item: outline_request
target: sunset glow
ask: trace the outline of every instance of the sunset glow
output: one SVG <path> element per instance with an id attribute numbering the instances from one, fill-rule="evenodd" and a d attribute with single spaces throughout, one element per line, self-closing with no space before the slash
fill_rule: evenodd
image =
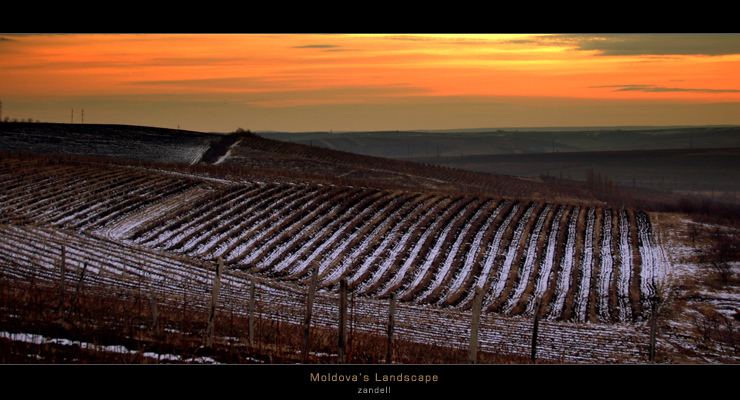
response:
<path id="1" fill-rule="evenodd" d="M 71 108 L 85 108 L 89 122 L 143 124 L 215 131 L 240 127 L 261 130 L 318 130 L 423 129 L 519 126 L 654 125 L 740 124 L 740 35 L 290 35 L 24 35 L 0 34 L 0 100 L 4 102 L 3 116 L 58 122 L 69 121 Z"/>

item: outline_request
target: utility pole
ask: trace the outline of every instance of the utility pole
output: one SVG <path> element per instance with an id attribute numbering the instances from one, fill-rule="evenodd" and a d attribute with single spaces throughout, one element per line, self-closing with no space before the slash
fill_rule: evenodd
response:
<path id="1" fill-rule="evenodd" d="M 84 124 L 84 109 L 81 109 L 81 123 Z"/>
<path id="2" fill-rule="evenodd" d="M 0 101 L 0 123 L 2 120 L 2 101 Z"/>
<path id="3" fill-rule="evenodd" d="M 71 122 L 69 123 L 73 124 L 74 122 L 74 110 L 72 107 L 71 112 Z"/>

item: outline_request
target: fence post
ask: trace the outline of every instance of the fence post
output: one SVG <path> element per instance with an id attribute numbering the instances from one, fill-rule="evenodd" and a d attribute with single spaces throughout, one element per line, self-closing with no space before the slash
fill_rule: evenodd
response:
<path id="1" fill-rule="evenodd" d="M 187 314 L 188 302 L 187 295 L 190 285 L 189 279 L 186 279 L 183 283 L 182 309 L 181 321 L 180 328 L 183 332 L 186 331 L 186 320 L 188 316 Z"/>
<path id="2" fill-rule="evenodd" d="M 210 303 L 206 339 L 206 347 L 212 348 L 214 337 L 214 322 L 220 288 L 221 277 L 223 270 L 223 259 L 219 256 L 217 264 L 216 273 L 214 278 L 211 299 Z"/>
<path id="3" fill-rule="evenodd" d="M 254 346 L 254 318 L 256 295 L 256 286 L 254 278 L 251 278 L 250 296 L 249 307 L 248 323 L 249 335 L 249 342 L 250 346 Z"/>
<path id="4" fill-rule="evenodd" d="M 77 313 L 79 306 L 79 298 L 82 288 L 87 268 L 87 263 L 83 263 L 83 268 L 80 274 L 79 280 L 78 280 L 74 296 L 72 300 L 72 313 Z"/>
<path id="5" fill-rule="evenodd" d="M 536 364 L 537 340 L 539 326 L 539 322 L 541 305 L 541 299 L 537 297 L 535 304 L 535 310 L 533 328 L 532 334 L 531 349 L 531 363 Z"/>
<path id="6" fill-rule="evenodd" d="M 471 323 L 470 341 L 469 345 L 468 362 L 473 364 L 477 364 L 478 348 L 478 338 L 480 321 L 480 317 L 482 305 L 482 291 L 479 286 L 476 290 L 472 308 Z"/>
<path id="7" fill-rule="evenodd" d="M 155 334 L 159 334 L 160 330 L 159 318 L 159 314 L 156 293 L 154 295 L 152 291 L 148 291 L 148 296 L 150 304 L 151 321 L 151 325 L 150 327 L 151 331 Z"/>
<path id="8" fill-rule="evenodd" d="M 348 352 L 348 356 L 351 361 L 354 348 L 354 336 L 355 314 L 355 294 L 354 290 L 351 294 L 350 303 L 350 314 L 349 329 L 348 348 L 349 348 Z"/>
<path id="9" fill-rule="evenodd" d="M 659 300 L 657 297 L 653 297 L 651 300 L 650 333 L 649 354 L 649 363 L 655 363 L 656 351 L 657 320 L 657 311 Z"/>
<path id="10" fill-rule="evenodd" d="M 306 309 L 304 321 L 303 354 L 303 363 L 307 363 L 308 359 L 310 347 L 310 328 L 312 316 L 312 310 L 314 298 L 318 280 L 318 267 L 314 266 L 312 270 L 310 282 L 307 292 L 306 301 Z"/>
<path id="11" fill-rule="evenodd" d="M 396 298 L 396 293 L 392 293 L 390 298 L 388 319 L 387 334 L 386 364 L 392 364 L 393 343 L 393 339 L 395 320 Z"/>
<path id="12" fill-rule="evenodd" d="M 64 300 L 66 288 L 65 289 L 66 273 L 66 258 L 65 247 L 61 246 L 60 272 L 59 283 L 59 288 L 58 311 L 60 318 L 64 318 Z"/>
<path id="13" fill-rule="evenodd" d="M 339 324 L 338 347 L 339 363 L 346 363 L 346 336 L 347 314 L 347 282 L 345 278 L 340 281 L 339 306 Z"/>

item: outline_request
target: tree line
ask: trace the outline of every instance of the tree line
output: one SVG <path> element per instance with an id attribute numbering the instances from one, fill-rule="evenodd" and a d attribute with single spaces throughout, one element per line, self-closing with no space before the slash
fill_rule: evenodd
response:
<path id="1" fill-rule="evenodd" d="M 42 121 L 37 119 L 29 118 L 25 119 L 21 118 L 11 118 L 7 116 L 0 120 L 1 123 L 41 123 Z"/>

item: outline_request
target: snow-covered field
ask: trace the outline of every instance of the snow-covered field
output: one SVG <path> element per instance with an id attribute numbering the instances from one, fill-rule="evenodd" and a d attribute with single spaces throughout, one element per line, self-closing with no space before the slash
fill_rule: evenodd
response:
<path id="1" fill-rule="evenodd" d="M 549 315 L 550 318 L 556 318 L 561 315 L 564 305 L 566 296 L 570 287 L 570 280 L 572 268 L 575 260 L 575 247 L 576 225 L 581 211 L 580 207 L 575 207 L 572 211 L 568 222 L 567 239 L 565 246 L 564 253 L 561 263 L 556 290 L 556 298 Z M 590 277 L 590 261 L 581 265 L 582 276 L 582 280 L 589 281 Z M 589 242 L 588 238 L 591 233 L 588 225 L 586 231 L 586 242 Z M 576 315 L 580 316 L 578 306 L 580 305 L 576 302 Z M 589 210 L 589 222 L 592 222 L 592 210 Z M 591 230 L 594 225 L 590 225 Z"/>
<path id="2" fill-rule="evenodd" d="M 473 268 L 476 256 L 482 251 L 481 242 L 486 231 L 491 228 L 493 222 L 504 208 L 504 204 L 511 204 L 507 202 L 501 202 L 496 208 L 488 217 L 478 231 L 471 245 L 471 247 L 460 270 L 457 274 L 452 284 L 448 287 L 446 293 L 440 296 L 439 305 L 451 302 L 453 296 L 459 296 L 463 285 L 470 276 Z M 516 211 L 516 209 L 505 219 L 505 223 L 499 227 L 498 232 L 503 232 Z M 498 245 L 495 239 L 492 245 L 495 249 L 489 249 L 488 253 L 492 260 L 491 253 L 497 251 Z M 487 277 L 490 270 L 490 266 L 482 272 L 480 276 Z M 480 278 L 481 286 L 486 278 Z M 500 235 L 496 234 L 500 242 Z M 475 289 L 470 291 L 475 294 Z"/>
<path id="3" fill-rule="evenodd" d="M 551 205 L 547 205 L 543 210 L 538 218 L 533 230 L 529 236 L 529 240 L 524 261 L 519 271 L 519 275 L 518 282 L 513 293 L 509 298 L 503 309 L 504 313 L 510 314 L 513 308 L 519 300 L 524 292 L 529 281 L 530 275 L 536 261 L 537 253 L 539 249 L 538 240 L 546 219 L 551 209 Z"/>
<path id="4" fill-rule="evenodd" d="M 705 239 L 691 240 L 687 232 L 693 225 L 706 235 L 711 236 L 718 232 L 737 237 L 740 232 L 732 228 L 696 222 L 670 214 L 649 215 L 638 212 L 637 217 L 640 250 L 642 258 L 647 264 L 641 279 L 644 307 L 649 307 L 653 295 L 662 300 L 658 312 L 667 307 L 671 312 L 661 319 L 661 334 L 669 350 L 680 355 L 675 357 L 681 362 L 702 363 L 740 363 L 740 354 L 737 346 L 740 339 L 737 328 L 737 319 L 740 312 L 740 294 L 737 289 L 737 285 L 730 282 L 723 284 L 718 279 L 717 274 L 701 257 L 713 242 Z M 740 273 L 740 262 L 729 262 L 732 273 L 736 278 Z"/>
<path id="5" fill-rule="evenodd" d="M 526 315 L 533 315 L 535 310 L 536 303 L 536 299 L 541 299 L 547 288 L 555 259 L 556 246 L 556 242 L 559 229 L 560 220 L 565 209 L 564 207 L 560 207 L 552 221 L 551 227 L 549 235 L 545 257 L 542 261 L 533 296 L 527 304 Z M 567 260 L 567 253 L 563 260 L 565 264 Z M 569 265 L 567 271 L 569 276 L 570 269 Z"/>
<path id="6" fill-rule="evenodd" d="M 26 124 L 6 127 L 0 135 L 0 148 L 12 151 L 29 151 L 37 153 L 53 153 L 108 156 L 152 162 L 196 164 L 214 142 L 220 140 L 218 136 L 191 132 L 173 135 L 171 131 L 159 131 L 149 128 L 125 127 L 93 125 L 78 125 L 67 130 L 63 124 L 49 130 L 43 125 Z"/>
<path id="7" fill-rule="evenodd" d="M 67 279 L 72 280 L 79 276 L 84 263 L 88 265 L 85 280 L 87 290 L 115 288 L 134 290 L 141 287 L 166 302 L 171 299 L 177 306 L 184 291 L 190 299 L 189 307 L 206 310 L 213 273 L 211 264 L 193 262 L 144 249 L 118 245 L 91 237 L 82 237 L 51 229 L 6 227 L 0 229 L 0 261 L 13 258 L 14 262 L 5 266 L 3 272 L 5 279 L 29 279 L 32 273 L 37 281 L 58 281 L 58 265 L 62 243 L 65 247 L 67 263 Z M 544 358 L 573 362 L 639 361 L 644 359 L 646 338 L 644 329 L 627 325 L 586 325 L 544 320 L 540 326 L 539 355 Z M 468 312 L 402 303 L 397 308 L 397 335 L 408 340 L 459 348 L 467 348 Z M 482 317 L 480 343 L 483 351 L 525 355 L 529 353 L 529 335 L 532 323 L 528 318 L 504 317 L 489 314 Z M 263 318 L 279 318 L 284 322 L 299 323 L 304 316 L 303 290 L 298 286 L 256 276 L 259 306 Z M 252 276 L 237 270 L 227 270 L 223 276 L 219 307 L 243 315 L 245 307 L 229 308 L 245 302 L 248 295 L 247 288 Z M 356 304 L 356 330 L 381 334 L 385 328 L 387 301 L 361 297 Z M 319 291 L 314 308 L 314 320 L 317 326 L 334 327 L 337 322 L 337 299 L 334 293 Z M 34 338 L 43 341 L 54 339 Z"/>
<path id="8" fill-rule="evenodd" d="M 611 293 L 611 284 L 613 271 L 612 246 L 612 214 L 610 210 L 604 210 L 604 214 L 602 225 L 601 260 L 598 296 L 599 294 L 599 314 L 602 321 L 610 321 L 609 297 Z"/>
<path id="9" fill-rule="evenodd" d="M 630 226 L 626 211 L 623 209 L 619 211 L 620 249 L 620 263 L 619 278 L 617 290 L 619 302 L 619 315 L 620 321 L 626 321 L 631 319 L 631 309 L 629 303 L 629 287 L 632 270 L 632 252 L 630 242 Z"/>
<path id="10" fill-rule="evenodd" d="M 160 362 L 171 362 L 201 364 L 219 364 L 213 358 L 207 357 L 195 357 L 185 358 L 179 355 L 163 353 L 145 352 L 135 350 L 131 350 L 122 345 L 99 345 L 87 342 L 62 338 L 53 338 L 35 334 L 25 333 L 13 333 L 5 331 L 0 331 L 0 339 L 6 339 L 11 341 L 41 345 L 73 346 L 85 350 L 100 352 L 133 355 L 139 355 Z"/>
<path id="11" fill-rule="evenodd" d="M 581 269 L 582 273 L 578 293 L 576 300 L 576 310 L 577 320 L 585 323 L 588 303 L 587 304 L 593 267 L 593 248 L 594 226 L 596 217 L 594 208 L 589 208 L 587 215 L 587 221 L 586 234 L 583 246 L 583 255 L 581 261 Z M 562 304 L 565 300 L 568 282 L 564 282 L 559 286 L 558 299 L 556 302 L 557 307 L 553 308 L 553 316 L 557 317 L 563 308 Z M 565 275 L 561 275 L 561 280 L 566 280 Z M 572 244 L 568 244 L 568 249 L 572 248 Z M 567 255 L 569 250 L 566 250 Z"/>
<path id="12" fill-rule="evenodd" d="M 296 309 L 295 320 L 300 320 L 300 300 L 309 270 L 318 267 L 320 291 L 330 300 L 342 278 L 379 318 L 373 324 L 382 325 L 383 303 L 394 293 L 404 305 L 410 325 L 398 331 L 434 343 L 430 331 L 462 346 L 465 340 L 424 328 L 428 323 L 413 316 L 414 312 L 431 313 L 433 320 L 454 315 L 458 326 L 443 328 L 465 337 L 468 311 L 476 288 L 483 289 L 484 320 L 494 321 L 491 332 L 482 332 L 490 348 L 522 342 L 522 338 L 504 337 L 502 331 L 523 335 L 537 298 L 546 299 L 551 328 L 579 331 L 582 321 L 600 335 L 641 334 L 643 315 L 631 315 L 631 309 L 643 310 L 647 300 L 668 277 L 668 263 L 651 219 L 641 211 L 612 209 L 427 193 L 413 193 L 347 186 L 224 181 L 112 165 L 96 170 L 74 165 L 17 176 L 11 165 L 0 164 L 0 179 L 8 188 L 0 195 L 0 211 L 12 217 L 0 229 L 0 262 L 5 270 L 21 278 L 32 272 L 51 278 L 64 244 L 71 275 L 85 264 L 95 284 L 131 287 L 144 279 L 153 290 L 176 293 L 190 290 L 189 285 L 209 286 L 211 268 L 220 256 L 232 272 L 224 296 L 240 300 L 241 274 L 248 273 L 265 279 L 263 289 L 277 287 L 275 307 L 287 304 Z M 567 354 L 579 351 L 606 359 L 609 346 L 600 351 L 569 342 L 574 347 Z M 641 298 L 631 299 L 627 290 L 639 286 Z M 725 296 L 718 300 L 730 305 L 734 298 Z M 566 343 L 553 337 L 553 347 Z M 520 328 L 502 328 L 505 321 Z M 594 321 L 589 307 L 600 317 Z M 605 326 L 615 329 L 607 334 Z"/>

